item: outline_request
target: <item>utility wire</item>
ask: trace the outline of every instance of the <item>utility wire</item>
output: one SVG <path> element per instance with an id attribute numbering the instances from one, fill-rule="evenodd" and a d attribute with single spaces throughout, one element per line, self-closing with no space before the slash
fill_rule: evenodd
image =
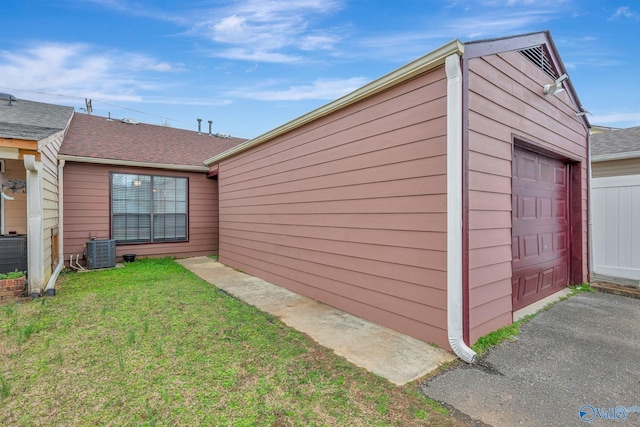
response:
<path id="1" fill-rule="evenodd" d="M 168 117 L 150 113 L 122 106 L 97 99 L 92 99 L 92 100 L 108 106 L 150 116 L 155 117 L 172 122 L 175 122 L 188 125 L 193 127 L 193 123 L 191 123 Z M 18 91 L 43 95 L 57 97 L 68 98 L 82 100 L 88 99 L 87 97 L 83 97 L 71 95 L 51 93 L 41 91 L 37 91 L 14 88 L 11 88 L 0 86 L 0 89 L 5 90 L 14 91 Z"/>

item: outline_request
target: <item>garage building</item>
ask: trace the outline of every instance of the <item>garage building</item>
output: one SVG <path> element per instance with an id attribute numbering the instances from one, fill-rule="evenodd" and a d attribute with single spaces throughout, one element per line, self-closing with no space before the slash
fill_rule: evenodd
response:
<path id="1" fill-rule="evenodd" d="M 588 281 L 587 209 L 588 167 L 588 121 L 548 31 L 505 38 L 464 43 L 455 40 L 341 98 L 205 161 L 219 185 L 219 260 L 225 264 L 372 321 L 445 348 L 451 348 L 465 360 L 474 358 L 469 346 L 482 335 L 513 322 L 513 312 L 572 284 Z"/>

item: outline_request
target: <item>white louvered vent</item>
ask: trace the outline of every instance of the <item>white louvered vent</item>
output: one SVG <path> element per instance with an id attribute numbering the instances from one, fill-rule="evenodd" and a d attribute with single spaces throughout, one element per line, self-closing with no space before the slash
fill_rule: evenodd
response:
<path id="1" fill-rule="evenodd" d="M 555 81 L 559 78 L 559 74 L 551 59 L 550 55 L 545 46 L 542 45 L 530 48 L 521 50 L 519 52 L 530 61 L 549 76 Z"/>

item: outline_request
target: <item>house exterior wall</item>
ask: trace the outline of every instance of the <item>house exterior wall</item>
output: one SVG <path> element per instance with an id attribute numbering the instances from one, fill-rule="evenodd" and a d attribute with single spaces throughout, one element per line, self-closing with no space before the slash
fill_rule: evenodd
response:
<path id="1" fill-rule="evenodd" d="M 217 180 L 207 179 L 205 173 L 175 171 L 171 170 L 80 163 L 67 161 L 64 167 L 64 229 L 63 233 L 64 243 L 65 261 L 68 262 L 70 255 L 82 254 L 84 245 L 89 238 L 102 239 L 110 239 L 110 172 L 142 174 L 178 177 L 187 177 L 189 181 L 188 234 L 189 240 L 185 242 L 173 242 L 134 244 L 117 244 L 116 252 L 119 259 L 126 253 L 134 253 L 139 257 L 173 256 L 180 257 L 199 256 L 218 253 L 218 211 Z"/>
<path id="2" fill-rule="evenodd" d="M 56 267 L 57 263 L 58 254 L 52 253 L 52 231 L 59 225 L 58 168 L 57 155 L 62 143 L 63 135 L 61 131 L 40 147 L 41 159 L 41 171 L 43 183 L 43 238 L 44 260 L 44 279 L 45 283 L 51 277 L 52 271 Z"/>
<path id="3" fill-rule="evenodd" d="M 592 177 L 594 178 L 629 175 L 636 175 L 640 174 L 640 158 L 633 158 L 631 159 L 625 159 L 605 161 L 596 162 L 592 162 Z"/>
<path id="4" fill-rule="evenodd" d="M 330 114 L 221 162 L 219 168 L 220 210 L 220 261 L 271 282 L 420 339 L 448 348 L 446 305 L 446 84 L 444 67 L 439 68 Z"/>
<path id="5" fill-rule="evenodd" d="M 5 227 L 4 232 L 7 234 L 11 232 L 18 234 L 27 234 L 27 201 L 26 194 L 21 191 L 13 194 L 8 190 L 7 195 L 14 197 L 14 201 L 5 201 L 4 206 L 4 223 Z M 5 171 L 7 179 L 26 179 L 26 171 L 22 160 L 5 160 Z"/>
<path id="6" fill-rule="evenodd" d="M 468 96 L 469 150 L 468 158 L 469 254 L 469 329 L 471 344 L 487 333 L 512 322 L 511 278 L 512 272 L 511 206 L 512 160 L 514 137 L 521 138 L 551 152 L 579 161 L 572 168 L 578 168 L 577 183 L 580 187 L 578 212 L 582 218 L 578 232 L 582 240 L 582 280 L 586 281 L 588 276 L 587 231 L 587 131 L 579 120 L 568 96 L 564 92 L 554 96 L 542 96 L 543 85 L 551 82 L 549 77 L 516 51 L 470 59 L 468 65 Z"/>

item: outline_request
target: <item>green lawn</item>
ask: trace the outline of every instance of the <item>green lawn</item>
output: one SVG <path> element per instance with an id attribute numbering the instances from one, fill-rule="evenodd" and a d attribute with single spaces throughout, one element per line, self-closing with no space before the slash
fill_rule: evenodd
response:
<path id="1" fill-rule="evenodd" d="M 69 273 L 61 276 L 56 297 L 0 306 L 0 425 L 218 425 L 222 426 L 295 425 L 367 426 L 372 425 L 456 425 L 456 421 L 443 409 L 420 394 L 416 382 L 401 388 L 352 365 L 270 315 L 224 294 L 170 259 L 142 259 L 121 268 L 85 273 Z"/>

